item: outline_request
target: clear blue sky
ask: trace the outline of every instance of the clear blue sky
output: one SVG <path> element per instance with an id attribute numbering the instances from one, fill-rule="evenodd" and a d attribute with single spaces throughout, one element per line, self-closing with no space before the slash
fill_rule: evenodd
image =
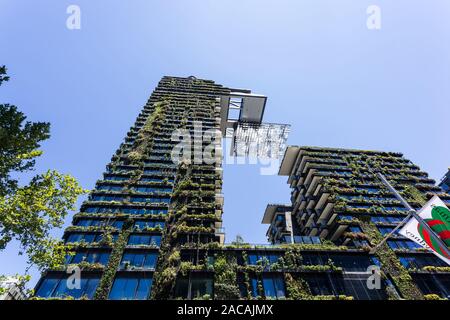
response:
<path id="1" fill-rule="evenodd" d="M 52 137 L 43 147 L 45 154 L 37 163 L 37 173 L 51 167 L 74 175 L 85 188 L 92 188 L 162 75 L 190 76 L 211 79 L 226 86 L 250 88 L 269 97 L 265 117 L 266 121 L 292 123 L 291 144 L 401 151 L 435 179 L 440 179 L 450 164 L 449 132 L 450 108 L 450 2 L 446 0 L 333 0 L 253 1 L 197 0 L 159 1 L 137 0 L 129 1 L 71 0 L 46 1 L 0 0 L 0 64 L 7 64 L 12 80 L 0 89 L 0 101 L 15 104 L 33 121 L 50 121 Z M 259 175 L 259 167 L 254 166 L 225 166 L 224 183 L 225 204 L 224 223 L 229 241 L 239 233 L 249 242 L 264 243 L 266 227 L 259 224 L 268 202 L 289 202 L 289 191 L 284 177 Z M 25 270 L 25 258 L 17 256 L 17 248 L 14 244 L 0 254 L 0 274 L 21 273 Z M 382 15 L 382 30 L 368 30 L 366 26 L 366 8 L 373 4 L 380 6 Z M 66 25 L 66 7 L 75 3 L 81 7 L 81 30 L 67 30 Z"/>

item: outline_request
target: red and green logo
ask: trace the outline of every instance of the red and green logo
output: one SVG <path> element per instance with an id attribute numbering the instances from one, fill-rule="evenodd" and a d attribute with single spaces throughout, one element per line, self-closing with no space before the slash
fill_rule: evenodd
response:
<path id="1" fill-rule="evenodd" d="M 433 231 L 435 231 L 447 246 L 450 247 L 450 211 L 448 208 L 440 206 L 434 206 L 431 213 L 432 217 L 431 219 L 425 219 L 426 223 L 430 226 Z M 427 244 L 431 248 L 436 252 L 448 259 L 450 259 L 450 256 L 446 254 L 441 245 L 431 238 L 429 232 L 426 230 L 419 224 L 418 227 L 418 231 L 422 238 Z"/>

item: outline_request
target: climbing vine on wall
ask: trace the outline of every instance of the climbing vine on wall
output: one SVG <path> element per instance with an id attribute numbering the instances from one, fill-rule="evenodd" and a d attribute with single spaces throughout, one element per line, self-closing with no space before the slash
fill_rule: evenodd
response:
<path id="1" fill-rule="evenodd" d="M 237 284 L 237 269 L 238 265 L 235 256 L 230 256 L 225 253 L 221 253 L 216 256 L 214 264 L 214 270 L 215 274 L 214 285 L 215 299 L 224 300 L 239 299 L 240 295 L 239 288 Z"/>
<path id="2" fill-rule="evenodd" d="M 127 244 L 128 238 L 131 232 L 131 229 L 133 225 L 133 220 L 130 219 L 125 222 L 122 230 L 113 246 L 109 261 L 104 271 L 99 284 L 95 293 L 94 299 L 99 300 L 104 300 L 108 299 L 108 294 L 112 286 L 116 272 L 120 264 L 121 259 L 124 250 Z"/>
<path id="3" fill-rule="evenodd" d="M 397 257 L 395 253 L 387 244 L 383 244 L 376 252 L 376 255 L 380 261 L 382 270 L 385 274 L 390 276 L 399 292 L 405 299 L 414 300 L 423 300 L 423 295 L 414 282 L 407 269 L 404 268 Z M 378 244 L 383 238 L 383 237 L 374 224 L 368 219 L 360 218 L 360 226 L 368 237 L 372 245 Z"/>

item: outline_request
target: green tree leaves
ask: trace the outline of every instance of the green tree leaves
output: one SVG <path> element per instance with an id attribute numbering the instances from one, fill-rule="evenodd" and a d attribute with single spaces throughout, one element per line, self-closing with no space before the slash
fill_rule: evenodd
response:
<path id="1" fill-rule="evenodd" d="M 9 175 L 13 172 L 22 172 L 32 169 L 35 164 L 35 158 L 41 155 L 41 151 L 37 150 L 40 146 L 40 142 L 49 138 L 50 124 L 41 122 L 33 123 L 28 121 L 24 123 L 26 116 L 21 112 L 17 110 L 17 107 L 7 104 L 0 104 L 0 196 L 4 196 L 9 193 L 14 192 L 18 185 L 18 181 Z"/>
<path id="2" fill-rule="evenodd" d="M 17 240 L 26 251 L 32 263 L 37 265 L 41 269 L 55 266 L 55 259 L 51 258 L 52 253 L 56 253 L 61 264 L 62 262 L 60 254 L 62 250 L 60 242 L 49 238 L 51 230 L 56 227 L 61 227 L 68 212 L 75 209 L 75 204 L 78 196 L 84 192 L 75 179 L 68 175 L 63 175 L 55 171 L 49 171 L 44 174 L 34 177 L 27 186 L 19 188 L 13 193 L 0 199 L 0 250 L 5 248 L 8 243 L 13 239 Z"/>
<path id="3" fill-rule="evenodd" d="M 36 158 L 41 155 L 43 151 L 38 150 L 40 143 L 50 137 L 50 124 L 43 122 L 34 123 L 26 120 L 26 116 L 14 106 L 7 104 L 0 104 L 0 250 L 4 250 L 13 239 L 20 243 L 20 254 L 27 254 L 29 265 L 35 265 L 41 270 L 57 267 L 64 263 L 64 259 L 70 248 L 61 241 L 52 238 L 50 234 L 52 229 L 61 227 L 69 211 L 74 210 L 78 196 L 86 192 L 72 176 L 62 174 L 52 169 L 43 174 L 37 175 L 25 186 L 20 186 L 17 177 L 18 173 L 28 171 L 34 168 Z M 6 69 L 3 65 L 0 69 L 0 84 L 10 79 L 6 74 Z"/>
<path id="4" fill-rule="evenodd" d="M 5 66 L 3 65 L 4 66 L 0 66 L 0 85 L 5 81 L 9 81 L 9 76 L 5 75 L 7 74 L 7 70 Z"/>

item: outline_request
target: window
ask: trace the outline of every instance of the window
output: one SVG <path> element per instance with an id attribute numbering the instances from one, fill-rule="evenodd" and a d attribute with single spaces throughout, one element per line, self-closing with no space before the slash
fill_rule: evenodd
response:
<path id="1" fill-rule="evenodd" d="M 345 271 L 350 272 L 361 272 L 366 271 L 368 267 L 372 265 L 373 263 L 368 256 L 363 255 L 343 254 L 330 254 L 325 257 L 331 259 L 337 267 L 342 267 Z"/>
<path id="2" fill-rule="evenodd" d="M 148 170 L 144 170 L 144 174 L 163 174 L 162 170 L 146 169 Z"/>
<path id="3" fill-rule="evenodd" d="M 140 229 L 138 230 L 143 230 L 147 228 L 155 228 L 157 227 L 164 228 L 165 224 L 164 222 L 160 221 L 144 220 L 146 221 L 136 221 L 135 224 L 135 228 Z"/>
<path id="4" fill-rule="evenodd" d="M 356 247 L 364 247 L 369 246 L 369 242 L 366 240 L 353 240 L 353 245 Z"/>
<path id="5" fill-rule="evenodd" d="M 362 229 L 358 226 L 349 226 L 349 231 L 355 233 L 361 233 L 362 231 Z"/>
<path id="6" fill-rule="evenodd" d="M 161 241 L 161 236 L 159 235 L 139 235 L 133 234 L 129 236 L 128 244 L 131 245 L 155 245 L 159 246 Z"/>
<path id="7" fill-rule="evenodd" d="M 66 239 L 66 243 L 71 243 L 84 242 L 88 243 L 99 242 L 101 241 L 103 237 L 103 233 L 86 233 L 76 232 L 68 235 Z M 112 234 L 113 241 L 116 241 L 118 236 L 117 234 Z"/>
<path id="8" fill-rule="evenodd" d="M 89 243 L 94 242 L 95 242 L 96 238 L 100 236 L 100 234 L 86 233 L 70 233 L 66 240 L 66 243 L 85 242 Z"/>
<path id="9" fill-rule="evenodd" d="M 263 283 L 264 293 L 265 297 L 277 298 L 281 298 L 285 297 L 285 294 L 284 281 L 281 275 L 271 275 L 269 276 L 263 275 Z"/>
<path id="10" fill-rule="evenodd" d="M 404 217 L 395 217 L 389 216 L 391 217 L 387 217 L 388 222 L 391 223 L 399 223 L 404 220 Z"/>
<path id="11" fill-rule="evenodd" d="M 66 257 L 66 263 L 69 264 L 77 264 L 82 262 L 95 263 L 99 263 L 105 266 L 108 262 L 110 253 L 107 251 L 102 251 L 94 250 L 92 251 L 79 251 L 74 255 L 73 256 L 69 255 Z"/>
<path id="12" fill-rule="evenodd" d="M 295 243 L 312 244 L 320 244 L 321 242 L 319 237 L 311 236 L 294 236 L 294 241 Z"/>
<path id="13" fill-rule="evenodd" d="M 152 283 L 152 278 L 147 276 L 117 276 L 113 284 L 109 297 L 110 300 L 144 300 L 148 299 L 150 294 Z"/>
<path id="14" fill-rule="evenodd" d="M 344 276 L 336 275 L 314 274 L 312 275 L 304 275 L 304 280 L 308 283 L 310 290 L 313 295 L 343 295 L 352 296 L 356 299 L 367 300 L 365 299 L 376 300 L 386 299 L 384 287 L 384 282 L 381 289 L 375 289 L 371 290 L 367 288 L 367 274 L 348 274 Z"/>
<path id="15" fill-rule="evenodd" d="M 356 188 L 356 190 L 361 191 L 367 191 L 369 193 L 375 193 L 379 192 L 379 189 L 374 187 L 367 187 L 359 186 L 361 187 Z"/>
<path id="16" fill-rule="evenodd" d="M 406 240 L 388 240 L 387 242 L 389 247 L 392 249 L 405 249 L 414 250 L 422 247 L 418 244 L 412 241 Z"/>
<path id="17" fill-rule="evenodd" d="M 450 299 L 450 281 L 446 275 L 425 275 L 415 274 L 417 275 L 412 275 L 413 279 L 416 283 L 423 294 L 437 294 L 445 298 Z"/>
<path id="18" fill-rule="evenodd" d="M 144 177 L 140 179 L 140 181 L 147 182 L 158 182 L 160 183 L 164 182 L 165 179 L 167 179 L 167 182 L 172 183 L 174 182 L 174 179 L 172 178 L 160 178 L 148 177 Z"/>
<path id="19" fill-rule="evenodd" d="M 262 285 L 265 297 L 272 298 L 285 298 L 285 287 L 283 277 L 280 275 L 264 274 L 260 280 Z M 252 297 L 256 297 L 260 296 L 260 292 L 258 292 L 258 279 L 255 277 L 251 277 L 250 280 L 251 289 L 251 293 Z"/>
<path id="20" fill-rule="evenodd" d="M 85 227 L 92 226 L 105 226 L 107 225 L 112 226 L 119 229 L 123 227 L 123 221 L 117 220 L 110 220 L 92 219 L 88 219 L 82 218 L 84 219 L 78 219 L 73 225 Z"/>
<path id="21" fill-rule="evenodd" d="M 258 252 L 260 253 L 249 253 L 248 256 L 248 264 L 251 265 L 256 265 L 259 263 L 257 262 L 262 263 L 266 261 L 265 263 L 269 264 L 273 264 L 277 262 L 281 255 L 277 253 L 264 253 Z"/>
<path id="22" fill-rule="evenodd" d="M 89 213 L 97 213 L 98 209 L 98 207 L 86 207 L 84 210 L 84 212 Z"/>
<path id="23" fill-rule="evenodd" d="M 420 269 L 426 266 L 433 266 L 442 267 L 447 266 L 445 262 L 433 255 L 421 255 L 419 256 L 403 256 L 399 257 L 400 261 L 405 268 L 410 269 Z"/>
<path id="24" fill-rule="evenodd" d="M 155 252 L 136 252 L 126 251 L 122 258 L 121 264 L 121 268 L 125 268 L 127 264 L 132 267 L 136 268 L 149 269 L 153 269 L 156 267 L 156 263 L 158 254 Z"/>
<path id="25" fill-rule="evenodd" d="M 200 298 L 206 295 L 212 296 L 213 281 L 211 277 L 206 275 L 191 274 L 190 278 L 181 278 L 177 279 L 175 290 L 175 296 L 178 297 L 190 299 Z"/>
<path id="26" fill-rule="evenodd" d="M 303 260 L 304 261 L 302 261 L 304 265 L 317 265 L 326 264 L 322 260 L 321 255 L 314 253 L 308 253 L 306 252 L 302 254 Z"/>
<path id="27" fill-rule="evenodd" d="M 80 280 L 80 289 L 69 289 L 67 275 L 49 275 L 43 279 L 38 288 L 36 292 L 36 296 L 46 298 L 57 297 L 61 298 L 62 297 L 71 296 L 75 298 L 88 297 L 86 298 L 92 299 L 100 279 L 99 276 L 88 276 L 84 275 Z"/>
<path id="28" fill-rule="evenodd" d="M 75 225 L 80 226 L 86 227 L 89 226 L 97 226 L 101 225 L 102 220 L 86 219 L 79 219 L 75 224 Z"/>
<path id="29" fill-rule="evenodd" d="M 334 285 L 337 294 L 343 294 L 348 296 L 352 296 L 358 300 L 382 300 L 386 299 L 385 285 L 382 281 L 382 285 L 380 289 L 368 289 L 367 284 L 367 279 L 368 275 L 347 274 L 342 278 L 336 276 L 332 277 L 332 281 Z"/>
<path id="30" fill-rule="evenodd" d="M 372 216 L 371 219 L 372 222 L 377 223 L 387 223 L 396 224 L 401 222 L 404 218 L 405 217 L 387 216 Z"/>
<path id="31" fill-rule="evenodd" d="M 124 223 L 124 221 L 116 220 L 109 223 L 109 225 L 118 229 L 121 229 Z"/>
<path id="32" fill-rule="evenodd" d="M 109 175 L 105 175 L 105 180 L 116 181 L 124 181 L 130 179 L 126 176 L 119 176 Z"/>
<path id="33" fill-rule="evenodd" d="M 326 275 L 305 275 L 304 278 L 305 280 L 308 284 L 312 295 L 332 295 L 333 293 L 333 288 L 331 283 L 327 277 Z"/>
<path id="34" fill-rule="evenodd" d="M 384 210 L 389 210 L 404 211 L 408 211 L 408 209 L 402 206 L 386 206 L 385 205 Z"/>
<path id="35" fill-rule="evenodd" d="M 167 214 L 168 210 L 166 209 L 156 209 L 138 208 L 130 208 L 124 207 L 122 210 L 123 213 L 132 214 L 148 214 L 163 215 Z"/>
<path id="36" fill-rule="evenodd" d="M 170 193 L 172 190 L 172 188 L 156 187 L 135 187 L 134 190 L 138 192 L 145 193 Z"/>
<path id="37" fill-rule="evenodd" d="M 118 185 L 98 185 L 96 189 L 100 191 L 120 191 L 122 190 L 122 186 Z"/>
<path id="38" fill-rule="evenodd" d="M 390 233 L 395 228 L 393 227 L 378 227 L 379 232 L 383 235 L 386 235 Z"/>
<path id="39" fill-rule="evenodd" d="M 348 215 L 338 215 L 338 218 L 343 221 L 352 221 L 353 217 L 354 216 Z"/>
<path id="40" fill-rule="evenodd" d="M 91 197 L 91 201 L 117 201 L 119 202 L 124 200 L 124 198 L 123 196 L 105 195 L 94 195 L 92 196 Z"/>
<path id="41" fill-rule="evenodd" d="M 170 199 L 168 198 L 147 197 L 131 197 L 130 200 L 132 202 L 152 203 L 170 203 Z"/>

